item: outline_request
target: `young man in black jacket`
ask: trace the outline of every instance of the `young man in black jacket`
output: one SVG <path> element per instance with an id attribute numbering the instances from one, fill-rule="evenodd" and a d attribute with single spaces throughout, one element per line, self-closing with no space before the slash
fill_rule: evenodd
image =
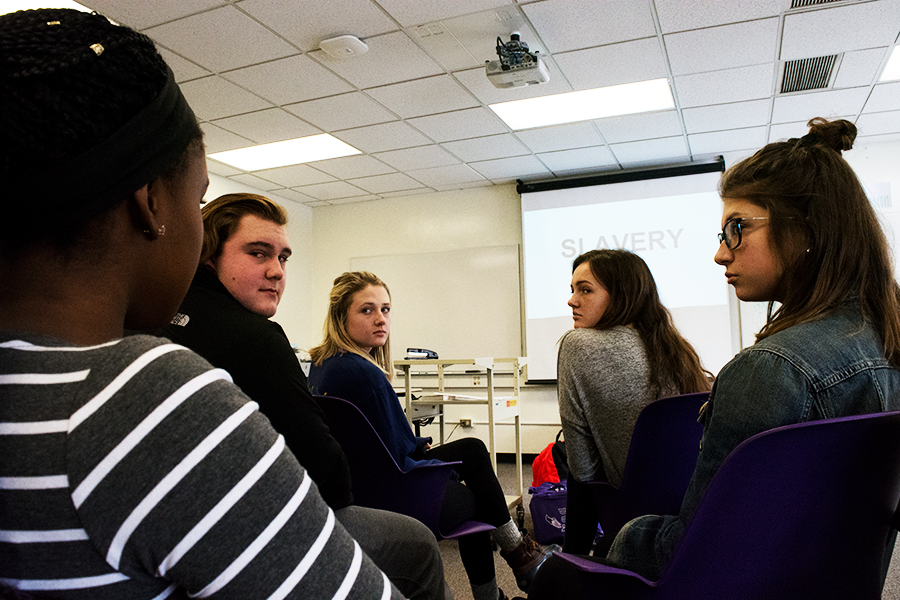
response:
<path id="1" fill-rule="evenodd" d="M 417 520 L 403 515 L 353 505 L 349 467 L 340 445 L 330 434 L 323 415 L 310 394 L 306 377 L 282 328 L 268 318 L 275 314 L 286 284 L 286 264 L 291 252 L 285 226 L 288 218 L 284 208 L 262 196 L 241 193 L 224 195 L 203 207 L 204 241 L 199 268 L 176 317 L 161 334 L 197 352 L 212 364 L 229 372 L 234 382 L 254 401 L 308 472 L 340 522 L 404 595 L 412 599 L 452 597 L 443 579 L 443 565 L 434 535 Z"/>

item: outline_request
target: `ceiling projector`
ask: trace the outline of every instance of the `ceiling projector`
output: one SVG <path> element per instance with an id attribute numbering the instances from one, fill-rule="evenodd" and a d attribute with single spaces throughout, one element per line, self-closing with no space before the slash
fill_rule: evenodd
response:
<path id="1" fill-rule="evenodd" d="M 548 69 L 537 51 L 530 52 L 526 43 L 521 41 L 518 32 L 510 35 L 510 42 L 504 43 L 498 36 L 496 48 L 499 60 L 487 61 L 485 68 L 488 79 L 496 88 L 509 88 L 540 84 L 548 82 L 550 78 Z"/>

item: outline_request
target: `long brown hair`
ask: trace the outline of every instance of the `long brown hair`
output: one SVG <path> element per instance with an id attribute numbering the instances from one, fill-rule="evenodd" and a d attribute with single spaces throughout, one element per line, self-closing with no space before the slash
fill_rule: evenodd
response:
<path id="1" fill-rule="evenodd" d="M 360 356 L 379 367 L 385 374 L 388 380 L 392 382 L 393 376 L 389 336 L 383 346 L 372 348 L 371 352 L 367 352 L 354 342 L 347 331 L 346 327 L 349 310 L 354 295 L 370 286 L 376 286 L 384 288 L 390 300 L 390 292 L 386 284 L 372 272 L 346 272 L 336 278 L 330 294 L 328 311 L 323 328 L 324 342 L 310 350 L 311 361 L 320 366 L 324 360 L 342 352 L 351 352 Z"/>
<path id="2" fill-rule="evenodd" d="M 719 191 L 723 198 L 745 199 L 768 210 L 772 248 L 785 271 L 777 289 L 782 306 L 773 311 L 774 303 L 770 300 L 768 321 L 757 336 L 757 341 L 795 325 L 817 319 L 852 301 L 858 302 L 863 315 L 870 319 L 883 341 L 885 356 L 894 367 L 900 367 L 900 290 L 895 279 L 888 243 L 871 205 L 855 173 L 841 155 L 841 151 L 851 149 L 858 130 L 850 121 L 816 118 L 809 121 L 810 133 L 801 138 L 769 144 L 752 156 L 728 169 L 720 182 Z"/>
<path id="3" fill-rule="evenodd" d="M 709 390 L 711 374 L 703 368 L 696 350 L 681 335 L 674 326 L 670 313 L 661 303 L 656 284 L 646 263 L 637 255 L 626 250 L 590 250 L 573 261 L 573 271 L 583 263 L 587 262 L 594 277 L 609 293 L 609 302 L 594 329 L 608 329 L 620 325 L 633 327 L 639 334 L 648 354 L 650 385 L 661 391 L 672 385 L 680 394 Z"/>

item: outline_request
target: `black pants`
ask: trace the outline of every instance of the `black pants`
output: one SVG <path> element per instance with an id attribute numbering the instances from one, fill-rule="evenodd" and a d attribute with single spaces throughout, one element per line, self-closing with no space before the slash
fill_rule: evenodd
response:
<path id="1" fill-rule="evenodd" d="M 589 488 L 570 475 L 567 481 L 566 512 L 566 526 L 563 551 L 572 554 L 586 555 L 590 552 L 597 530 L 598 516 L 594 500 Z"/>
<path id="2" fill-rule="evenodd" d="M 465 438 L 430 449 L 426 454 L 426 458 L 447 462 L 462 461 L 454 469 L 462 482 L 449 481 L 439 521 L 442 531 L 448 531 L 465 521 L 474 520 L 485 522 L 495 526 L 501 526 L 510 520 L 509 510 L 501 487 L 492 466 L 489 454 L 483 442 L 476 438 Z M 492 544 L 489 532 L 479 532 L 458 539 L 461 560 L 472 585 L 487 583 L 495 577 Z"/>

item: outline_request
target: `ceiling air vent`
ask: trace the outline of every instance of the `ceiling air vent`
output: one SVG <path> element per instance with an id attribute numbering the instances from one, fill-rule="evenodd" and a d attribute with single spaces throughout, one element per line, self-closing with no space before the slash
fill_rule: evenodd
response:
<path id="1" fill-rule="evenodd" d="M 818 5 L 831 3 L 841 1 L 843 0 L 792 0 L 790 8 L 792 9 Z"/>
<path id="2" fill-rule="evenodd" d="M 785 62 L 781 88 L 781 93 L 785 93 L 826 88 L 827 89 L 838 54 L 826 56 L 790 61 Z"/>

